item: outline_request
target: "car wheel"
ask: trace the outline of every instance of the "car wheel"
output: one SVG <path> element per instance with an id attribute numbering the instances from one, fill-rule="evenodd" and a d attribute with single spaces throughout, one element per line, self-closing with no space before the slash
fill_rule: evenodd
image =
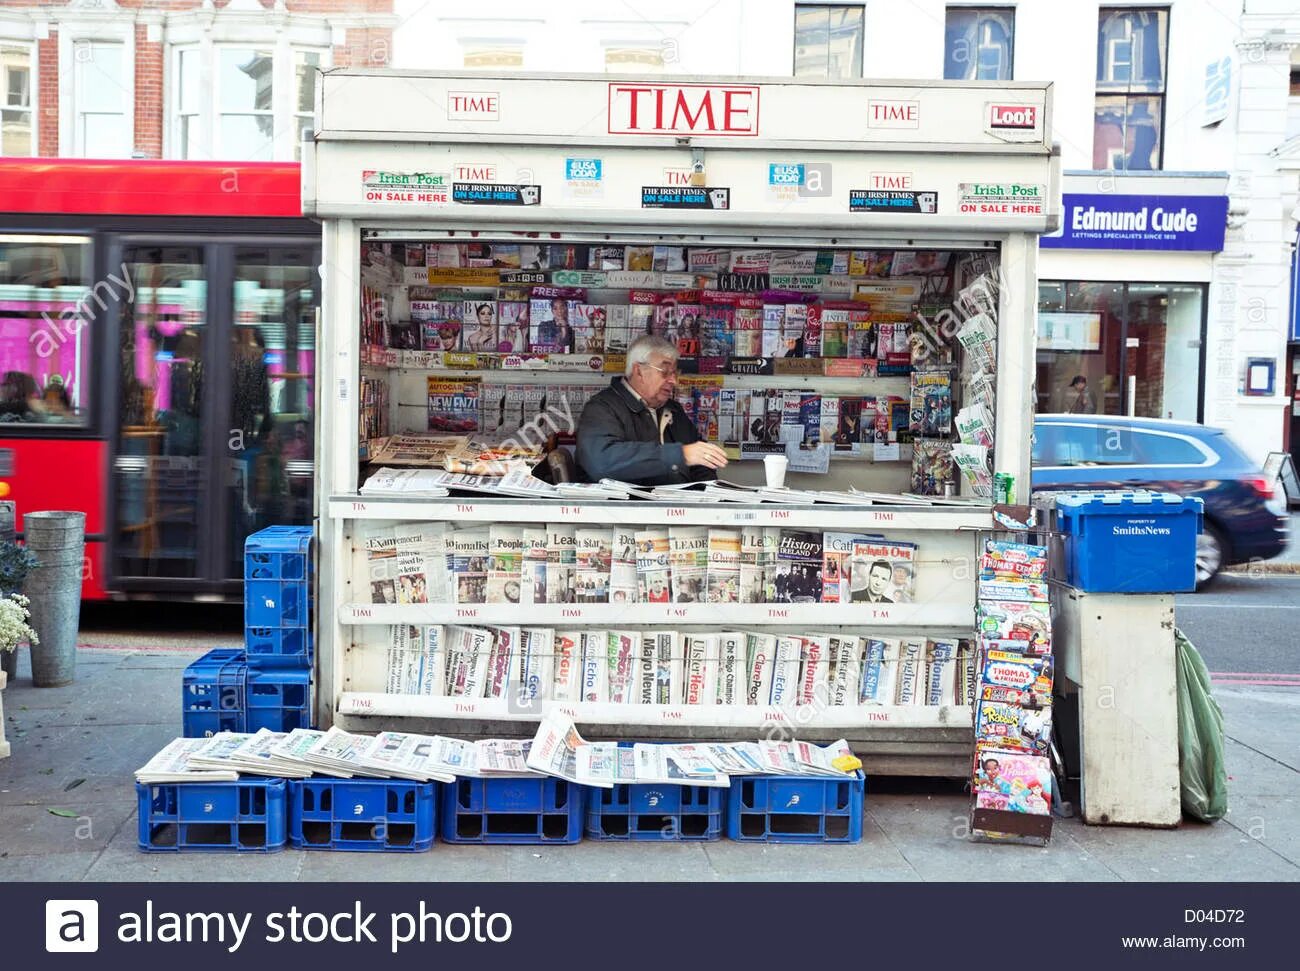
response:
<path id="1" fill-rule="evenodd" d="M 1205 522 L 1203 530 L 1197 538 L 1196 559 L 1196 586 L 1198 590 L 1210 584 L 1224 565 L 1227 552 L 1227 545 L 1222 535 L 1216 527 Z"/>

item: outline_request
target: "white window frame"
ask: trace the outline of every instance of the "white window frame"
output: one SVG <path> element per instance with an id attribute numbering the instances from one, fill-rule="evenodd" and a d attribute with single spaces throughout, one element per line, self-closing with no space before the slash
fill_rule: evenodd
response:
<path id="1" fill-rule="evenodd" d="M 31 147 L 30 156 L 5 156 L 2 142 L 0 142 L 0 157 L 35 157 L 39 155 L 39 120 L 40 116 L 39 95 L 40 86 L 39 55 L 39 46 L 34 40 L 11 38 L 7 35 L 0 35 L 0 46 L 23 48 L 28 51 L 30 77 L 29 84 L 29 109 L 31 113 Z M 7 83 L 3 97 L 7 98 Z"/>
<path id="2" fill-rule="evenodd" d="M 81 113 L 78 108 L 76 97 L 76 50 L 81 44 L 122 44 L 123 74 L 123 88 L 127 95 L 124 111 L 128 159 L 135 151 L 135 25 L 133 21 L 100 17 L 94 21 L 72 22 L 60 21 L 58 35 L 59 65 L 58 91 L 59 105 L 59 154 L 63 157 L 85 157 L 80 131 Z"/>
<path id="3" fill-rule="evenodd" d="M 280 106 L 277 102 L 278 93 L 283 87 L 282 80 L 284 72 L 276 42 L 273 38 L 270 42 L 245 42 L 233 41 L 214 44 L 211 65 L 212 109 L 211 142 L 216 158 L 229 158 L 222 143 L 222 121 L 224 117 L 269 117 L 272 122 L 270 161 L 278 157 L 277 150 L 284 130 L 277 117 Z M 223 111 L 221 107 L 221 59 L 223 51 L 240 49 L 249 50 L 270 50 L 272 66 L 272 103 L 270 109 L 250 109 L 246 111 Z"/>
<path id="4" fill-rule="evenodd" d="M 298 88 L 297 63 L 299 54 L 319 54 L 320 62 L 316 69 L 322 73 L 330 68 L 332 51 L 326 48 L 317 48 L 301 45 L 295 45 L 290 47 L 289 60 L 290 89 L 289 111 L 292 139 L 290 158 L 297 158 L 297 146 L 301 142 L 303 129 L 314 123 L 314 105 L 310 112 L 305 113 L 298 110 Z"/>

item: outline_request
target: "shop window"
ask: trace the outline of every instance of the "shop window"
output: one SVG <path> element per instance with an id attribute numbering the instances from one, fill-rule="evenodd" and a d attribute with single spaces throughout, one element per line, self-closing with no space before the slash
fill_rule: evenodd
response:
<path id="1" fill-rule="evenodd" d="M 30 45 L 0 45 L 0 78 L 3 82 L 4 101 L 0 107 L 0 156 L 26 156 L 35 154 L 35 133 L 33 125 L 33 55 Z"/>
<path id="2" fill-rule="evenodd" d="M 1163 127 L 1167 74 L 1168 9 L 1102 8 L 1099 14 L 1093 156 L 1093 169 L 1123 171 L 1159 169 L 1162 165 Z"/>
<path id="3" fill-rule="evenodd" d="M 199 51 L 195 47 L 177 50 L 175 60 L 175 87 L 177 130 L 176 156 L 183 159 L 202 158 L 211 156 L 202 137 L 199 85 Z"/>
<path id="4" fill-rule="evenodd" d="M 73 66 L 75 119 L 74 136 L 74 154 L 80 157 L 95 158 L 125 158 L 131 155 L 133 126 L 129 113 L 133 103 L 132 81 L 133 73 L 126 64 L 125 47 L 121 42 L 83 41 L 73 43 Z"/>
<path id="5" fill-rule="evenodd" d="M 864 7 L 857 5 L 797 4 L 795 8 L 795 32 L 794 73 L 795 77 L 810 77 L 837 80 L 861 78 L 863 74 L 864 22 Z"/>
<path id="6" fill-rule="evenodd" d="M 316 91 L 322 68 L 322 56 L 320 52 L 312 51 L 296 51 L 294 55 L 295 93 L 294 159 L 301 161 L 302 140 L 304 129 L 312 129 L 314 125 L 314 110 Z"/>
<path id="7" fill-rule="evenodd" d="M 117 277 L 111 273 L 104 282 L 90 288 L 90 240 L 85 237 L 34 236 L 0 236 L 0 289 L 7 293 L 0 310 L 0 423 L 84 425 L 89 422 L 91 346 L 97 323 L 102 322 L 120 293 L 115 289 Z"/>
<path id="8" fill-rule="evenodd" d="M 984 8 L 948 7 L 946 14 L 945 47 L 945 80 L 1011 80 L 1013 70 L 1014 8 Z"/>

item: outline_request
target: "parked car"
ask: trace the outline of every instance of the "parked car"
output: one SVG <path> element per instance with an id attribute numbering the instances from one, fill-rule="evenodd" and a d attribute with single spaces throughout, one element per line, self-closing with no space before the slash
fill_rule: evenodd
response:
<path id="1" fill-rule="evenodd" d="M 1272 483 L 1221 430 L 1196 424 L 1154 419 L 1068 414 L 1041 414 L 1034 419 L 1032 490 L 1152 489 L 1199 497 L 1204 501 L 1204 527 L 1197 544 L 1197 588 L 1207 584 L 1226 565 L 1273 558 L 1285 551 L 1289 535 L 1284 500 L 1275 496 Z"/>

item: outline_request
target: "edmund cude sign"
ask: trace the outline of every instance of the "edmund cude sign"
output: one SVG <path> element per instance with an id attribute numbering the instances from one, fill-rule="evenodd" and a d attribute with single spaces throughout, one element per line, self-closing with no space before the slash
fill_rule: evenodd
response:
<path id="1" fill-rule="evenodd" d="M 1216 252 L 1223 250 L 1228 200 L 1226 196 L 1153 196 L 1066 193 L 1063 197 L 1062 229 L 1057 233 L 1040 237 L 1040 246 L 1046 248 L 1185 251 Z"/>

